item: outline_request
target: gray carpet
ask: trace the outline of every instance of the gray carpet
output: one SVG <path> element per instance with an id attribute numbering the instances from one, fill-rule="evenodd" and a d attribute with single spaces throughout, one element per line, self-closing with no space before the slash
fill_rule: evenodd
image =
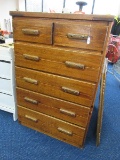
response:
<path id="1" fill-rule="evenodd" d="M 107 72 L 106 90 L 105 95 L 104 110 L 103 123 L 102 128 L 101 141 L 100 145 L 96 148 L 96 123 L 98 108 L 98 94 L 97 96 L 94 109 L 93 115 L 91 119 L 89 130 L 87 135 L 85 143 L 85 148 L 81 149 L 75 147 L 60 141 L 38 132 L 28 128 L 19 124 L 18 121 L 14 122 L 11 114 L 0 110 L 0 160 L 120 160 L 120 82 L 116 80 L 116 78 L 111 74 Z"/>

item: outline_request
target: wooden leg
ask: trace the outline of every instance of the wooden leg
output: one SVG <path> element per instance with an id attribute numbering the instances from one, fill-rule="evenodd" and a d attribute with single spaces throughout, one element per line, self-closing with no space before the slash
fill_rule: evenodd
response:
<path id="1" fill-rule="evenodd" d="M 107 65 L 106 67 L 105 65 L 104 70 L 102 73 L 100 84 L 100 90 L 99 105 L 98 112 L 97 127 L 96 142 L 97 147 L 100 143 L 101 130 L 102 126 L 103 111 L 104 107 L 104 93 L 106 81 L 106 69 Z"/>

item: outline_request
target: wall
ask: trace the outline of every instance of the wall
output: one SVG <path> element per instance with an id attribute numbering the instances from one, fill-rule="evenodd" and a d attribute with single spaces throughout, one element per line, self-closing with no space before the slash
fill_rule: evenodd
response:
<path id="1" fill-rule="evenodd" d="M 68 8 L 73 14 L 75 11 L 79 11 L 79 7 L 80 6 L 76 5 L 76 2 L 79 0 L 66 0 L 66 8 Z M 92 8 L 93 0 L 83 0 L 83 1 L 87 3 L 87 5 L 85 6 L 83 6 L 82 11 L 86 13 L 87 14 L 91 14 L 92 10 Z M 81 1 L 82 1 L 82 0 L 81 0 Z"/>
<path id="2" fill-rule="evenodd" d="M 17 10 L 20 11 L 25 11 L 25 0 L 16 0 L 18 1 L 17 4 Z M 35 0 L 33 0 L 33 1 L 34 1 Z"/>
<path id="3" fill-rule="evenodd" d="M 119 12 L 120 14 L 120 0 L 95 0 L 94 14 L 105 14 L 118 15 Z"/>
<path id="4" fill-rule="evenodd" d="M 10 19 L 11 22 L 12 18 L 9 14 L 9 11 L 14 11 L 19 10 L 24 11 L 25 9 L 25 4 L 24 6 L 25 2 L 24 0 L 0 0 L 0 4 L 3 4 L 1 5 L 0 6 L 0 25 L 1 29 L 5 30 L 5 28 L 6 28 L 4 23 L 4 19 L 8 19 L 6 20 Z"/>
<path id="5" fill-rule="evenodd" d="M 42 12 L 42 0 L 26 0 L 26 4 L 27 8 L 26 6 L 27 10 L 27 11 L 36 12 Z"/>
<path id="6" fill-rule="evenodd" d="M 63 1 L 65 0 L 55 0 L 53 3 L 53 0 L 43 0 L 43 12 L 50 12 L 50 10 L 53 10 L 58 13 L 62 13 L 63 7 Z M 27 11 L 36 11 L 40 12 L 42 11 L 41 8 L 41 0 L 26 0 L 27 4 Z M 73 13 L 74 11 L 78 11 L 79 10 L 79 6 L 76 5 L 76 2 L 79 0 L 66 0 L 65 7 L 67 11 Z M 87 2 L 87 6 L 83 7 L 83 11 L 85 11 L 85 13 L 91 14 L 92 8 L 92 6 L 93 0 L 83 0 Z"/>
<path id="7" fill-rule="evenodd" d="M 17 0 L 0 0 L 0 4 L 3 4 L 1 5 L 0 6 L 0 20 L 1 28 L 4 29 L 5 29 L 4 20 L 5 19 L 11 19 L 11 15 L 10 17 L 9 12 L 10 10 L 14 10 L 15 12 L 17 4 Z"/>
<path id="8" fill-rule="evenodd" d="M 105 14 L 118 15 L 118 11 L 120 14 L 120 0 L 114 0 L 116 1 L 108 0 L 95 0 L 94 12 L 92 13 L 97 14 Z M 63 8 L 63 1 L 65 0 L 55 0 L 53 3 L 53 0 L 43 0 L 43 12 L 49 12 L 50 8 L 51 10 L 55 10 L 55 12 L 61 13 Z M 26 0 L 28 5 L 27 6 L 27 11 L 36 11 L 41 12 L 41 0 Z M 68 11 L 72 13 L 79 10 L 79 6 L 76 5 L 76 2 L 79 0 L 66 0 L 66 4 L 65 6 Z M 83 7 L 83 11 L 87 14 L 91 14 L 92 10 L 93 0 L 82 0 L 88 3 L 87 4 L 87 5 Z"/>

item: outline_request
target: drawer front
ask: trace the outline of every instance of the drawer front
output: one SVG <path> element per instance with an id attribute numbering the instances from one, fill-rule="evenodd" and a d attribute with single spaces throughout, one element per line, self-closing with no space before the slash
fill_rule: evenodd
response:
<path id="1" fill-rule="evenodd" d="M 0 77 L 2 78 L 11 79 L 11 69 L 12 71 L 11 66 L 11 62 L 10 61 L 0 60 Z"/>
<path id="2" fill-rule="evenodd" d="M 20 87 L 33 91 L 41 93 L 48 95 L 65 100 L 66 100 L 80 104 L 91 107 L 94 97 L 96 86 L 95 84 L 85 82 L 67 78 L 54 75 L 41 72 L 34 71 L 29 69 L 19 68 L 21 67 L 16 67 L 16 74 L 17 86 Z"/>
<path id="3" fill-rule="evenodd" d="M 98 26 L 93 23 L 92 23 L 88 25 L 87 23 L 85 24 L 70 24 L 58 22 L 59 23 L 55 23 L 54 29 L 55 27 L 54 34 L 54 44 L 60 46 L 66 46 L 80 48 L 89 49 L 98 50 L 102 51 L 104 46 L 106 31 L 107 33 L 107 26 L 103 25 L 104 26 Z"/>
<path id="4" fill-rule="evenodd" d="M 25 109 L 24 107 L 18 106 L 18 112 L 19 120 L 22 124 L 39 131 L 52 136 L 56 138 L 64 141 L 75 145 L 76 146 L 82 146 L 84 141 L 85 131 L 85 129 L 71 124 L 57 119 L 55 118 L 50 117 L 40 113 L 32 111 L 33 110 Z"/>
<path id="5" fill-rule="evenodd" d="M 5 43 L 4 44 L 0 44 L 0 60 L 9 60 L 13 59 L 14 55 L 14 49 L 10 46 Z M 8 46 L 9 46 L 9 47 L 8 48 Z"/>
<path id="6" fill-rule="evenodd" d="M 12 89 L 12 85 L 11 80 L 4 79 L 0 78 L 0 92 L 12 95 L 13 93 Z"/>
<path id="7" fill-rule="evenodd" d="M 87 125 L 88 120 L 90 112 L 90 108 L 89 108 L 72 103 L 48 96 L 41 94 L 40 94 L 26 90 L 18 88 L 17 89 L 17 99 L 18 105 L 23 106 L 30 109 L 46 114 L 66 121 L 71 123 L 76 124 L 83 127 L 86 127 Z"/>
<path id="8" fill-rule="evenodd" d="M 14 97 L 13 96 L 1 93 L 0 94 L 0 105 L 2 106 L 6 106 L 8 108 L 12 108 L 13 106 L 13 110 L 15 108 L 14 99 Z"/>
<path id="9" fill-rule="evenodd" d="M 15 43 L 15 62 L 17 66 L 23 66 L 21 67 L 31 68 L 52 73 L 74 78 L 76 79 L 87 80 L 93 82 L 97 82 L 99 77 L 99 72 L 102 59 L 102 56 L 100 52 L 91 51 L 85 50 L 72 50 L 67 48 L 61 49 L 63 48 L 51 47 L 47 47 L 43 45 L 30 45 L 26 43 Z"/>
<path id="10" fill-rule="evenodd" d="M 28 18 L 14 18 L 13 22 L 14 34 L 14 40 L 17 40 L 30 42 L 34 42 L 46 44 L 52 44 L 52 22 L 51 22 L 47 20 L 35 19 L 30 18 L 26 17 Z"/>

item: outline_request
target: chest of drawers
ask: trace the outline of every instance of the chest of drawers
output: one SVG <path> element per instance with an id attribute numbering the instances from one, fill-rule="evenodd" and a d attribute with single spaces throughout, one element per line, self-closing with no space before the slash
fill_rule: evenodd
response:
<path id="1" fill-rule="evenodd" d="M 6 44 L 2 44 L 1 46 L 0 44 L 0 109 L 11 113 L 13 114 L 13 119 L 14 121 L 17 120 L 17 111 L 16 100 L 15 83 L 15 74 L 14 69 L 15 71 L 14 62 L 14 51 L 13 47 Z"/>
<path id="2" fill-rule="evenodd" d="M 15 12 L 11 11 L 10 13 L 13 17 L 13 24 L 15 56 L 16 87 L 17 93 L 18 117 L 20 123 L 26 126 L 78 147 L 83 147 L 93 109 L 95 97 L 103 66 L 111 25 L 113 18 L 112 16 L 79 15 L 67 14 L 32 13 L 28 12 Z"/>

